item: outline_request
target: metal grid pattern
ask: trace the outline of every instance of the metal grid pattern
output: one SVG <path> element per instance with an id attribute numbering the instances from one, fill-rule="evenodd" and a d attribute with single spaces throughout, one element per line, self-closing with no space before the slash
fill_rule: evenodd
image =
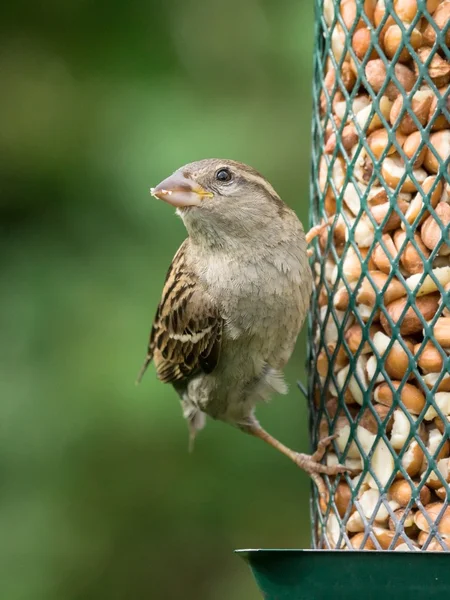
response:
<path id="1" fill-rule="evenodd" d="M 450 550 L 449 464 L 450 446 L 450 300 L 449 194 L 450 120 L 450 23 L 449 0 L 316 0 L 316 29 L 311 196 L 311 226 L 328 221 L 331 226 L 316 240 L 312 267 L 315 273 L 309 340 L 309 390 L 313 444 L 332 433 L 337 436 L 325 460 L 330 464 L 339 462 L 354 469 L 345 476 L 325 479 L 329 497 L 320 499 L 315 489 L 312 501 L 313 543 L 316 548 L 431 550 Z"/>

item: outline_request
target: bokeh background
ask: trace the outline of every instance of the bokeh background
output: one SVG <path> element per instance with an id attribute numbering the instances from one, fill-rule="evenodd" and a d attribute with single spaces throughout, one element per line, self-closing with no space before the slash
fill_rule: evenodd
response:
<path id="1" fill-rule="evenodd" d="M 148 335 L 167 267 L 186 233 L 170 207 L 149 197 L 148 189 L 182 164 L 205 157 L 228 157 L 247 162 L 260 170 L 305 222 L 308 212 L 308 195 L 313 29 L 312 3 L 289 0 L 154 0 L 121 2 L 96 0 L 16 0 L 0 8 L 0 163 L 1 259 L 0 314 L 2 338 L 0 368 L 0 596 L 1 600 L 120 600 L 130 599 L 255 600 L 260 597 L 247 566 L 232 552 L 239 547 L 306 547 L 309 542 L 308 480 L 302 472 L 269 447 L 222 424 L 211 422 L 198 438 L 194 455 L 187 453 L 187 431 L 174 390 L 157 382 L 152 367 L 138 388 L 133 384 L 145 354 Z M 287 444 L 304 451 L 308 448 L 306 403 L 294 382 L 304 378 L 305 334 L 286 373 L 292 392 L 259 409 L 260 421 Z"/>

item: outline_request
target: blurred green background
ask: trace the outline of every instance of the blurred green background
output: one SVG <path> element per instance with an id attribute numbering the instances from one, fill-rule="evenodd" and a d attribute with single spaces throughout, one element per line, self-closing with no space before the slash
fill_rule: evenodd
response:
<path id="1" fill-rule="evenodd" d="M 0 599 L 7 600 L 121 600 L 130 599 L 255 600 L 260 597 L 247 566 L 231 552 L 238 547 L 300 547 L 309 545 L 308 481 L 305 475 L 268 446 L 214 421 L 199 435 L 193 456 L 187 453 L 188 434 L 174 390 L 157 382 L 152 366 L 138 388 L 133 384 L 145 354 L 148 335 L 167 267 L 186 232 L 172 208 L 151 198 L 147 190 L 184 163 L 211 156 L 239 159 L 259 169 L 305 222 L 308 214 L 308 195 L 313 31 L 313 4 L 296 0 L 227 0 L 67 1 L 45 0 L 39 3 L 17 0 L 0 8 L 0 116 L 0 188 L 2 281 L 0 299 L 2 337 L 0 377 L 1 411 L 0 460 Z M 306 403 L 294 383 L 303 376 L 305 333 L 286 373 L 292 392 L 257 411 L 263 425 L 286 443 L 304 451 L 308 448 Z"/>

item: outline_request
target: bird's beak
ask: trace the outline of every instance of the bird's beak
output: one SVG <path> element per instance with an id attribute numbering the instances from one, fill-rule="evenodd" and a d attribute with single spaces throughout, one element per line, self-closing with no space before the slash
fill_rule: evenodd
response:
<path id="1" fill-rule="evenodd" d="M 211 198 L 213 194 L 205 190 L 191 179 L 188 178 L 179 172 L 176 172 L 164 180 L 154 188 L 150 189 L 151 194 L 155 197 L 164 201 L 178 208 L 182 208 L 195 206 L 199 206 L 205 197 Z"/>

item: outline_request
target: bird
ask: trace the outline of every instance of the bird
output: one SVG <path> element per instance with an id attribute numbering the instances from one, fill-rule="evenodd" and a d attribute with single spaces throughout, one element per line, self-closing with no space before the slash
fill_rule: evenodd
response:
<path id="1" fill-rule="evenodd" d="M 283 370 L 291 355 L 309 308 L 313 280 L 308 258 L 307 244 L 324 228 L 316 225 L 307 235 L 294 211 L 283 201 L 269 182 L 255 169 L 237 161 L 225 159 L 206 159 L 186 164 L 149 191 L 153 196 L 173 206 L 183 221 L 188 234 L 176 253 L 169 268 L 151 331 L 144 364 L 138 377 L 139 382 L 153 359 L 159 381 L 172 384 L 180 399 L 183 414 L 188 424 L 191 448 L 197 432 L 203 428 L 207 417 L 225 422 L 244 432 L 262 440 L 288 457 L 311 476 L 321 495 L 327 497 L 323 475 L 336 475 L 347 470 L 343 465 L 322 465 L 322 459 L 334 436 L 322 439 L 313 455 L 296 452 L 269 434 L 260 424 L 254 414 L 258 403 L 267 401 L 274 393 L 287 394 Z"/>

